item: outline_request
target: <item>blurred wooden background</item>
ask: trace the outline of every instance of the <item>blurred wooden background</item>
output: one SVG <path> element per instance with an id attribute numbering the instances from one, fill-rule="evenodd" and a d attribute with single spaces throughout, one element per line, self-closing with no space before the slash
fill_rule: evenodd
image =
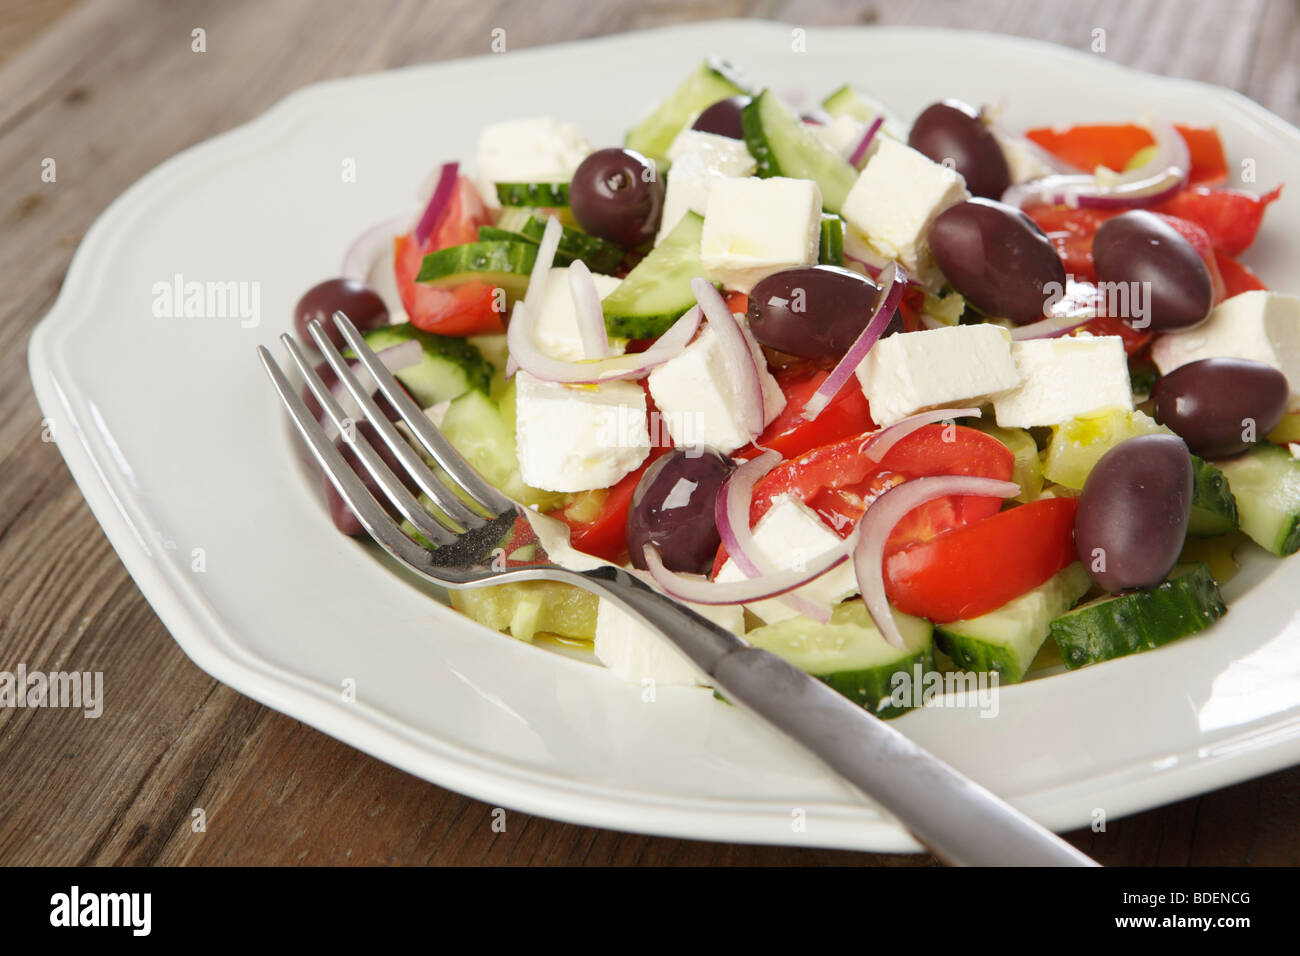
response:
<path id="1" fill-rule="evenodd" d="M 44 442 L 24 355 L 30 329 L 53 303 L 74 248 L 95 217 L 133 181 L 178 150 L 251 119 L 298 86 L 323 78 L 486 52 L 493 27 L 506 28 L 511 49 L 690 20 L 751 15 L 798 24 L 922 24 L 1011 32 L 1087 50 L 1095 27 L 1107 30 L 1107 57 L 1155 72 L 1201 79 L 1237 89 L 1293 122 L 1300 120 L 1300 1 L 1285 0 L 703 0 L 352 2 L 341 0 L 0 0 L 0 412 L 0 670 L 63 667 L 107 672 L 109 704 L 96 722 L 67 710 L 0 710 L 0 864 L 391 864 L 933 864 L 930 858 L 706 843 L 618 833 L 511 814 L 506 833 L 493 833 L 490 807 L 397 771 L 218 684 L 189 662 L 162 627 L 108 545 L 52 445 Z M 1295 864 L 1300 853 L 1300 767 L 1247 783 L 1069 836 L 1104 864 Z M 191 30 L 205 29 L 208 53 L 197 62 L 190 53 Z M 40 183 L 40 162 L 57 156 L 58 186 Z M 192 832 L 192 809 L 206 811 L 207 832 Z"/>

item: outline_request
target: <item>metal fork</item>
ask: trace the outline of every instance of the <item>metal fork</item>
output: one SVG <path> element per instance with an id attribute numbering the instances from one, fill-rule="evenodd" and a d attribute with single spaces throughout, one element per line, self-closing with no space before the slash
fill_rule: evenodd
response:
<path id="1" fill-rule="evenodd" d="M 265 347 L 257 349 L 273 384 L 310 451 L 371 538 L 419 577 L 453 589 L 541 579 L 570 583 L 612 601 L 675 644 L 729 700 L 750 709 L 815 754 L 842 777 L 878 802 L 939 858 L 953 865 L 1097 865 L 1090 858 L 820 681 L 657 592 L 626 571 L 612 566 L 579 572 L 550 564 L 494 571 L 491 557 L 515 523 L 520 507 L 484 480 L 453 448 L 389 372 L 341 311 L 332 317 L 358 362 L 443 474 L 430 469 L 389 420 L 316 321 L 309 328 L 316 345 L 348 393 L 417 488 L 437 504 L 438 514 L 426 509 L 350 422 L 344 408 L 321 380 L 295 340 L 287 333 L 280 338 L 308 387 L 392 506 L 436 547 L 429 550 L 405 533 L 369 491 Z"/>

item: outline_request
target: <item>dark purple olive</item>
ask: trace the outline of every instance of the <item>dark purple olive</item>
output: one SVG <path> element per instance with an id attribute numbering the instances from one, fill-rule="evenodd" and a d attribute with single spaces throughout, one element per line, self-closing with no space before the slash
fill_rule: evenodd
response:
<path id="1" fill-rule="evenodd" d="M 719 490 L 733 468 L 729 459 L 710 449 L 676 450 L 659 457 L 643 474 L 634 491 L 628 514 L 626 529 L 629 556 L 635 568 L 646 569 L 643 546 L 655 544 L 666 567 L 674 571 L 704 573 L 710 568 L 720 545 L 720 537 L 715 523 L 714 510 Z"/>
<path id="2" fill-rule="evenodd" d="M 1152 393 L 1157 421 L 1167 426 L 1184 439 L 1192 453 L 1205 458 L 1225 458 L 1245 451 L 1275 428 L 1286 410 L 1290 392 L 1288 381 L 1283 373 L 1261 362 L 1234 358 L 1210 358 L 1183 365 L 1158 381 Z"/>
<path id="3" fill-rule="evenodd" d="M 579 166 L 572 177 L 569 194 L 571 211 L 579 226 L 588 233 L 628 247 L 638 246 L 654 237 L 659 227 L 665 192 L 665 188 L 652 161 L 635 151 L 619 148 L 605 148 L 592 153 Z"/>
<path id="4" fill-rule="evenodd" d="M 320 321 L 330 341 L 341 348 L 344 341 L 332 318 L 334 311 L 341 311 L 362 332 L 387 324 L 390 315 L 382 298 L 362 282 L 349 278 L 336 278 L 322 282 L 308 290 L 300 299 L 295 307 L 294 320 L 295 330 L 301 342 L 314 348 L 314 341 L 309 334 L 307 326 L 313 320 Z"/>
<path id="5" fill-rule="evenodd" d="M 1010 187 L 1010 176 L 1005 157 L 997 140 L 973 107 L 955 100 L 949 100 L 929 106 L 916 120 L 909 134 L 908 145 L 939 164 L 949 159 L 953 168 L 965 178 L 967 188 L 973 196 L 997 199 Z"/>
<path id="6" fill-rule="evenodd" d="M 342 498 L 330 480 L 322 474 L 323 487 L 332 522 L 339 531 L 350 536 L 359 536 L 365 533 L 360 521 Z M 385 464 L 413 494 L 417 490 L 414 482 L 373 426 L 366 422 L 360 422 L 356 428 L 356 434 L 364 438 Z M 367 490 L 386 511 L 400 521 L 400 517 L 385 494 L 366 469 L 350 443 L 341 436 L 334 441 L 344 458 L 362 480 Z"/>
<path id="7" fill-rule="evenodd" d="M 835 362 L 844 355 L 869 321 L 878 301 L 880 289 L 874 282 L 858 273 L 834 266 L 821 265 L 782 271 L 760 280 L 750 292 L 748 310 L 750 328 L 759 343 L 775 350 L 800 357 Z"/>
<path id="8" fill-rule="evenodd" d="M 751 101 L 750 96 L 739 95 L 717 101 L 701 112 L 692 125 L 692 129 L 740 140 L 744 139 L 742 120 L 742 111 Z"/>
<path id="9" fill-rule="evenodd" d="M 1136 328 L 1159 332 L 1186 329 L 1204 322 L 1213 306 L 1213 287 L 1208 269 L 1192 244 L 1154 213 L 1136 209 L 1110 219 L 1100 226 L 1093 239 L 1092 250 L 1098 278 L 1106 290 L 1106 303 L 1118 303 L 1119 317 Z"/>
<path id="10" fill-rule="evenodd" d="M 1193 470 L 1186 443 L 1175 435 L 1149 434 L 1125 440 L 1105 453 L 1088 475 L 1078 503 L 1075 525 L 1076 553 L 1097 584 L 1111 593 L 1153 587 L 1161 583 L 1178 559 L 1188 528 L 1193 490 Z"/>
<path id="11" fill-rule="evenodd" d="M 1052 292 L 1063 293 L 1067 278 L 1063 263 L 1050 241 L 1030 218 L 1020 210 L 993 200 L 978 198 L 949 207 L 936 218 L 929 235 L 929 245 L 938 267 L 954 288 L 985 314 L 1008 319 L 1017 324 L 1027 324 L 1045 318 L 1045 302 Z"/>

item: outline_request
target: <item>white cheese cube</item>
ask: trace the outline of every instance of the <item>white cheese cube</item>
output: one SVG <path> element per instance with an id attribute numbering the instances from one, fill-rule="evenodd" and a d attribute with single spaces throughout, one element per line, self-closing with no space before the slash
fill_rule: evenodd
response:
<path id="1" fill-rule="evenodd" d="M 1117 406 L 1132 410 L 1132 395 L 1126 356 L 1121 338 L 1117 336 L 1094 337 L 1085 333 L 1071 337 L 1031 340 L 1012 343 L 1012 355 L 1023 381 L 1020 386 L 993 398 L 998 426 L 1020 428 L 1055 425 L 1108 406 Z"/>
<path id="2" fill-rule="evenodd" d="M 814 124 L 806 127 L 820 140 L 848 162 L 870 125 L 848 114 L 840 114 L 824 124 Z M 872 154 L 878 147 L 878 142 L 873 136 L 873 141 L 869 148 L 868 155 Z"/>
<path id="3" fill-rule="evenodd" d="M 561 182 L 568 181 L 577 167 L 592 151 L 590 144 L 576 127 L 546 115 L 491 124 L 480 130 L 477 146 L 477 175 L 481 190 L 490 203 L 495 204 L 495 183 Z"/>
<path id="4" fill-rule="evenodd" d="M 1213 309 L 1205 323 L 1184 332 L 1161 334 L 1152 344 L 1151 356 L 1163 376 L 1183 365 L 1206 358 L 1227 357 L 1255 360 L 1279 370 L 1286 376 L 1294 399 L 1300 392 L 1300 297 L 1254 289 L 1229 298 Z"/>
<path id="5" fill-rule="evenodd" d="M 707 322 L 704 329 L 682 353 L 650 372 L 647 383 L 664 427 L 678 448 L 710 447 L 726 454 L 749 443 L 751 437 L 740 424 L 740 396 L 723 348 L 714 329 Z M 764 424 L 770 423 L 785 406 L 785 397 L 775 379 L 768 370 L 761 348 L 742 322 L 741 328 L 758 368 L 764 408 Z"/>
<path id="6" fill-rule="evenodd" d="M 822 201 L 820 190 L 814 181 L 775 177 L 766 179 L 754 178 L 721 179 L 713 184 L 709 192 L 701 240 L 701 262 L 708 275 L 728 288 L 749 292 L 758 281 L 773 273 L 816 263 L 818 257 Z"/>
<path id="7" fill-rule="evenodd" d="M 842 545 L 842 540 L 802 501 L 788 494 L 776 498 L 754 528 L 754 540 L 759 553 L 778 571 L 800 570 L 820 555 Z M 833 605 L 857 593 L 858 588 L 851 560 L 846 562 L 792 592 L 809 599 Z M 767 624 L 796 616 L 798 612 L 780 599 L 772 598 L 745 605 Z M 748 578 L 729 558 L 716 575 L 716 581 L 740 581 Z"/>
<path id="8" fill-rule="evenodd" d="M 568 267 L 556 267 L 548 272 L 545 289 L 534 327 L 534 339 L 539 349 L 553 358 L 568 361 L 579 361 L 589 357 L 585 353 L 579 331 L 576 308 L 572 295 Z M 622 281 L 612 276 L 592 274 L 598 295 L 602 299 L 613 291 Z M 610 339 L 611 354 L 623 354 L 626 344 L 624 340 Z"/>
<path id="9" fill-rule="evenodd" d="M 1010 335 L 1003 329 L 988 323 L 895 334 L 876 342 L 856 371 L 869 404 L 872 419 L 881 426 L 889 426 L 923 409 L 960 404 L 977 404 L 990 397 L 1018 386 L 1022 379 L 1011 353 Z"/>
<path id="10" fill-rule="evenodd" d="M 949 207 L 970 198 L 963 178 L 954 170 L 934 162 L 916 150 L 887 138 L 883 138 L 846 198 L 841 213 L 851 227 L 860 232 L 878 252 L 916 274 L 929 264 L 928 233 L 935 218 Z"/>
<path id="11" fill-rule="evenodd" d="M 648 680 L 659 686 L 708 684 L 708 677 L 672 643 L 609 600 L 602 597 L 599 601 L 594 648 L 596 657 L 620 679 L 638 684 Z M 740 636 L 744 632 L 743 609 L 738 605 L 709 606 L 690 604 L 693 609 L 715 623 Z"/>
<path id="12" fill-rule="evenodd" d="M 706 213 L 708 196 L 711 184 L 718 179 L 752 176 L 757 164 L 742 141 L 685 128 L 674 140 L 667 154 L 672 163 L 667 176 L 666 191 L 661 223 L 656 242 L 661 241 L 676 225 L 687 211 L 693 211 L 702 216 Z"/>
<path id="13" fill-rule="evenodd" d="M 995 132 L 994 136 L 1000 147 L 1006 162 L 1012 184 L 1019 184 L 1047 176 L 1055 171 L 1046 163 L 1032 143 L 1025 138 L 1003 135 Z"/>
<path id="14" fill-rule="evenodd" d="M 638 384 L 623 381 L 577 386 L 542 381 L 522 370 L 516 374 L 516 439 L 521 477 L 526 484 L 546 491 L 577 492 L 609 487 L 639 466 L 647 457 L 651 446 L 647 423 L 645 393 Z"/>

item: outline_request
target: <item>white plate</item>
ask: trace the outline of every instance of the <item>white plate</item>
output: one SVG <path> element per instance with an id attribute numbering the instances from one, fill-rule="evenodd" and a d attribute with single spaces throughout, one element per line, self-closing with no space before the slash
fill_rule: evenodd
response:
<path id="1" fill-rule="evenodd" d="M 625 127 L 708 53 L 724 54 L 778 89 L 804 88 L 817 97 L 848 79 L 876 92 L 907 117 L 943 96 L 1003 105 L 1010 126 L 1131 118 L 1144 112 L 1220 126 L 1235 164 L 1253 158 L 1262 188 L 1283 180 L 1300 186 L 1300 132 L 1236 94 L 1207 86 L 1138 74 L 1089 55 L 1010 38 L 931 30 L 809 29 L 806 53 L 792 53 L 789 27 L 740 20 L 689 26 L 335 81 L 298 92 L 256 121 L 180 154 L 129 189 L 93 226 L 76 254 L 59 299 L 31 339 L 30 364 L 35 390 L 75 478 L 132 576 L 186 653 L 202 668 L 245 694 L 408 771 L 489 802 L 571 822 L 685 837 L 885 850 L 914 850 L 911 838 L 776 733 L 700 690 L 661 689 L 654 704 L 597 667 L 539 650 L 473 625 L 392 574 L 360 545 L 335 533 L 299 467 L 280 407 L 253 353 L 257 344 L 274 345 L 303 289 L 336 271 L 347 242 L 371 222 L 412 208 L 414 192 L 438 161 L 471 157 L 477 130 L 484 122 L 549 111 L 579 124 L 596 143 L 617 143 Z M 1295 605 L 1300 563 L 1259 559 L 1231 584 L 1231 613 L 1207 633 L 1154 652 L 1003 690 L 997 718 L 981 719 L 977 710 L 926 709 L 894 725 L 1051 827 L 1087 826 L 1098 808 L 1111 818 L 1238 781 L 1300 761 L 1300 632 Z M 237 318 L 157 318 L 153 286 L 178 274 L 187 280 L 260 282 L 261 325 L 245 330 Z M 1272 207 L 1250 262 L 1277 287 L 1298 291 L 1293 265 L 1300 260 L 1300 195 L 1293 189 Z M 356 182 L 343 181 L 346 162 L 355 161 Z"/>

